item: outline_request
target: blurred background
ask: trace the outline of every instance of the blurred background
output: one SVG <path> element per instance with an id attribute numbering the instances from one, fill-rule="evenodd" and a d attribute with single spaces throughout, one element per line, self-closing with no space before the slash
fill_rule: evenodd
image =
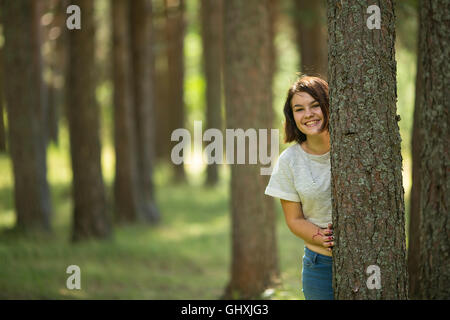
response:
<path id="1" fill-rule="evenodd" d="M 91 0 L 92 8 L 81 11 L 81 27 L 94 31 L 78 36 L 65 25 L 72 13 L 65 12 L 70 3 L 63 0 L 5 1 L 1 5 L 0 61 L 0 299 L 216 299 L 221 296 L 230 276 L 231 244 L 229 196 L 230 169 L 228 165 L 208 166 L 200 161 L 202 155 L 194 154 L 195 163 L 175 166 L 169 158 L 175 143 L 169 138 L 175 128 L 187 128 L 192 134 L 194 120 L 202 120 L 204 127 L 226 129 L 223 86 L 222 1 L 180 0 L 125 1 Z M 288 89 L 300 72 L 326 77 L 326 9 L 323 1 L 272 0 L 270 18 L 272 22 L 273 64 L 272 104 L 275 116 L 272 128 L 280 128 L 280 153 L 288 146 L 282 143 L 283 103 Z M 411 185 L 411 137 L 414 107 L 417 37 L 417 0 L 397 1 L 396 60 L 399 125 L 402 139 L 403 171 L 406 211 L 409 212 L 409 197 Z M 279 286 L 264 293 L 268 299 L 302 299 L 300 276 L 303 243 L 291 233 L 285 224 L 280 205 L 276 200 L 276 224 L 281 282 Z M 68 290 L 66 267 L 77 264 L 81 270 L 81 290 Z M 21 186 L 14 186 L 14 165 L 18 173 L 30 178 Z M 39 191 L 29 187 L 38 180 L 41 185 Z M 37 169 L 29 168 L 28 159 L 38 165 Z M 11 48 L 4 47 L 10 40 Z"/>

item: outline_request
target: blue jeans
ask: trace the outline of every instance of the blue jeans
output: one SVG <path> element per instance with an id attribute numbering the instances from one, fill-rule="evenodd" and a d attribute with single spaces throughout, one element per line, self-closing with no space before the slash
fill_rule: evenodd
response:
<path id="1" fill-rule="evenodd" d="M 303 259 L 302 282 L 302 290 L 306 300 L 333 300 L 332 275 L 332 257 L 326 256 L 312 251 L 305 247 Z"/>

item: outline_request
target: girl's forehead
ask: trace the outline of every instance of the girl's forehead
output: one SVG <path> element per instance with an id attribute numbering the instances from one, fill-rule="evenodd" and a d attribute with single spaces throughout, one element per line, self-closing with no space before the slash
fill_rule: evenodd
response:
<path id="1" fill-rule="evenodd" d="M 305 92 L 297 92 L 293 95 L 292 99 L 292 103 L 295 99 L 295 101 L 301 101 L 307 103 L 311 102 L 315 100 L 311 95 Z"/>

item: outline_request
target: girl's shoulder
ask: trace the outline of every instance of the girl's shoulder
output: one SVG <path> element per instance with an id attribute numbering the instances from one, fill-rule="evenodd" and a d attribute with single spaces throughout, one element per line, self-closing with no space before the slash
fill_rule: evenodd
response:
<path id="1" fill-rule="evenodd" d="M 280 155 L 278 161 L 291 165 L 293 162 L 297 162 L 302 160 L 299 154 L 298 149 L 300 146 L 298 143 L 294 143 L 296 144 L 290 146 L 283 151 Z"/>

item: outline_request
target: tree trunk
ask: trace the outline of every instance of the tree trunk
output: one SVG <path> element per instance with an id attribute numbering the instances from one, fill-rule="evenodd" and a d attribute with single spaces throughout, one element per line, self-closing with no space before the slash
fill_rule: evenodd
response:
<path id="1" fill-rule="evenodd" d="M 248 129 L 271 128 L 273 119 L 271 96 L 272 87 L 270 57 L 271 53 L 269 5 L 269 0 L 226 0 L 224 4 L 224 71 L 227 127 Z M 263 195 L 269 176 L 260 175 L 259 165 L 231 165 L 231 185 L 232 251 L 231 278 L 224 294 L 225 298 L 234 298 L 247 299 L 261 296 L 264 290 L 275 283 L 279 275 L 278 258 L 275 231 L 275 212 L 272 200 Z"/>
<path id="2" fill-rule="evenodd" d="M 169 122 L 170 133 L 179 128 L 183 128 L 185 116 L 184 107 L 184 44 L 183 46 L 185 28 L 184 13 L 185 8 L 184 4 L 184 0 L 175 1 L 165 0 L 166 20 L 167 44 L 168 66 L 169 87 L 168 98 L 168 107 L 172 111 L 169 113 L 170 124 Z M 175 173 L 175 181 L 182 182 L 186 180 L 183 163 L 174 167 Z M 171 149 L 178 142 L 170 142 Z"/>
<path id="3" fill-rule="evenodd" d="M 68 6 L 67 0 L 51 0 L 47 5 L 50 10 L 54 15 L 52 22 L 46 27 L 48 44 L 50 48 L 50 52 L 47 56 L 46 63 L 49 69 L 48 90 L 48 139 L 58 145 L 59 141 L 59 121 L 64 102 L 64 80 L 67 51 L 67 35 L 66 20 L 67 16 L 66 9 Z"/>
<path id="4" fill-rule="evenodd" d="M 450 161 L 448 143 L 450 141 L 448 125 L 450 104 L 447 96 L 450 77 L 450 64 L 448 60 L 450 53 L 450 47 L 448 43 L 450 36 L 450 28 L 448 18 L 450 14 L 450 2 L 442 0 L 432 1 L 420 1 L 420 24 L 419 47 L 421 52 L 422 86 L 420 100 L 421 104 L 419 122 L 421 140 L 420 157 L 420 256 L 419 262 L 420 278 L 420 287 L 423 299 L 450 299 L 450 255 L 450 222 L 449 165 Z"/>
<path id="5" fill-rule="evenodd" d="M 153 222 L 157 222 L 160 218 L 160 214 L 155 202 L 155 198 L 153 180 L 153 168 L 155 161 L 155 124 L 154 91 L 153 84 L 154 62 L 152 47 L 152 5 L 151 0 L 133 0 L 131 3 L 131 40 L 133 68 L 133 77 L 131 81 L 134 87 L 134 116 L 136 127 L 135 133 L 137 144 L 137 159 L 139 195 L 139 204 L 142 221 Z"/>
<path id="6" fill-rule="evenodd" d="M 43 28 L 41 24 L 41 18 L 46 10 L 46 3 L 43 1 L 35 1 L 31 2 L 33 10 L 33 19 L 35 19 L 34 24 L 36 26 L 32 33 L 36 34 L 32 37 L 34 54 L 33 55 L 33 63 L 39 65 L 40 73 L 39 75 L 36 75 L 40 88 L 40 112 L 40 119 L 43 136 L 45 147 L 47 146 L 48 142 L 49 133 L 48 126 L 48 114 L 49 110 L 48 91 L 48 87 L 44 79 L 43 72 L 45 68 L 45 64 L 43 56 L 41 53 L 41 47 L 44 40 L 44 35 Z"/>
<path id="7" fill-rule="evenodd" d="M 222 91 L 222 43 L 223 23 L 222 19 L 223 11 L 223 0 L 202 0 L 201 4 L 202 26 L 202 32 L 204 63 L 204 69 L 206 84 L 206 129 L 213 128 L 222 129 L 222 117 L 221 113 Z M 218 164 L 211 164 L 207 166 L 207 174 L 206 185 L 215 185 L 218 181 Z"/>
<path id="8" fill-rule="evenodd" d="M 69 35 L 69 52 L 68 67 L 67 100 L 71 155 L 73 175 L 74 220 L 73 231 L 73 240 L 80 240 L 93 237 L 98 238 L 103 238 L 111 235 L 111 225 L 106 209 L 106 200 L 101 165 L 101 149 L 99 133 L 99 111 L 95 96 L 96 89 L 94 52 L 95 40 L 95 26 L 93 16 L 94 12 L 94 2 L 90 0 L 81 0 L 72 2 L 80 7 L 82 14 L 82 30 L 70 30 Z"/>
<path id="9" fill-rule="evenodd" d="M 300 55 L 301 67 L 302 72 L 309 75 L 318 75 L 326 80 L 327 74 L 327 38 L 325 0 L 314 1 L 308 0 L 294 0 L 295 5 L 294 20 L 296 28 L 296 41 Z"/>
<path id="10" fill-rule="evenodd" d="M 113 34 L 113 67 L 114 89 L 114 129 L 115 153 L 116 157 L 114 186 L 115 218 L 120 223 L 125 223 L 136 222 L 139 217 L 137 173 L 136 152 L 134 128 L 134 121 L 132 91 L 133 87 L 131 69 L 131 62 L 130 58 L 131 54 L 129 36 L 129 2 L 125 0 L 111 0 L 112 12 Z"/>
<path id="11" fill-rule="evenodd" d="M 0 48 L 0 152 L 6 152 L 6 130 L 4 120 L 4 95 L 3 76 L 4 72 L 3 61 L 3 48 Z"/>
<path id="12" fill-rule="evenodd" d="M 381 13 L 381 29 L 368 29 L 366 22 L 370 15 L 366 13 L 371 1 L 354 3 L 328 0 L 329 47 L 328 51 L 331 118 L 330 122 L 333 222 L 336 244 L 333 250 L 333 279 L 334 295 L 336 299 L 407 299 L 408 289 L 408 280 L 406 260 L 404 193 L 402 183 L 402 162 L 399 129 L 396 116 L 396 100 L 395 21 L 393 0 L 379 2 Z M 374 287 L 379 279 L 381 288 Z M 377 278 L 376 266 L 380 272 Z"/>
<path id="13" fill-rule="evenodd" d="M 421 101 L 423 85 L 423 76 L 421 64 L 421 57 L 422 51 L 418 46 L 417 55 L 417 65 L 415 91 L 415 103 L 411 147 L 412 159 L 412 185 L 410 193 L 409 231 L 408 258 L 409 288 L 409 297 L 412 299 L 419 299 L 421 295 L 419 266 L 420 256 L 420 179 L 420 151 L 422 138 L 419 126 L 419 122 L 421 114 L 422 101 Z M 419 19 L 419 27 L 420 25 L 420 17 Z"/>
<path id="14" fill-rule="evenodd" d="M 166 161 L 170 162 L 170 144 L 166 141 L 170 141 L 171 134 L 169 126 L 169 114 L 171 111 L 169 107 L 168 96 L 168 72 L 167 49 L 166 22 L 166 18 L 164 0 L 154 0 L 152 9 L 153 13 L 153 23 L 152 25 L 154 30 L 152 34 L 153 38 L 152 44 L 154 55 L 154 68 L 153 80 L 155 92 L 155 117 L 157 120 L 155 126 L 156 133 L 155 150 L 155 156 L 157 161 Z"/>
<path id="15" fill-rule="evenodd" d="M 30 5 L 28 1 L 7 1 L 3 0 L 1 8 L 5 40 L 4 49 L 4 74 L 8 74 L 8 80 L 4 84 L 8 115 L 9 144 L 14 172 L 14 190 L 17 219 L 17 228 L 26 230 L 35 229 L 50 230 L 50 217 L 51 209 L 49 188 L 46 176 L 46 151 L 44 141 L 44 132 L 42 124 L 41 101 L 41 64 L 39 46 L 39 21 L 35 4 Z"/>

